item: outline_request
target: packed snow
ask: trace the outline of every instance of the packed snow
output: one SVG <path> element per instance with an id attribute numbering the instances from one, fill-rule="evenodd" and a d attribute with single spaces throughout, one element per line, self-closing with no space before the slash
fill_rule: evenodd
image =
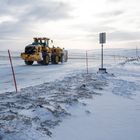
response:
<path id="1" fill-rule="evenodd" d="M 107 69 L 107 73 L 103 74 L 97 72 L 100 65 L 100 58 L 99 51 L 92 52 L 88 52 L 89 57 L 88 61 L 89 73 L 87 74 L 85 55 L 84 51 L 79 52 L 79 51 L 70 51 L 69 58 L 69 62 L 67 63 L 56 65 L 42 66 L 35 64 L 32 66 L 25 66 L 23 61 L 19 57 L 17 52 L 12 53 L 14 68 L 15 70 L 18 88 L 18 93 L 15 92 L 14 85 L 12 79 L 11 71 L 8 58 L 6 52 L 1 52 L 0 61 L 0 136 L 0 140 L 44 140 L 48 139 L 53 140 L 94 140 L 125 140 L 123 139 L 132 140 L 136 140 L 140 139 L 140 94 L 140 58 L 135 56 L 134 50 L 123 50 L 112 51 L 108 50 L 105 51 L 105 59 L 104 65 Z"/>

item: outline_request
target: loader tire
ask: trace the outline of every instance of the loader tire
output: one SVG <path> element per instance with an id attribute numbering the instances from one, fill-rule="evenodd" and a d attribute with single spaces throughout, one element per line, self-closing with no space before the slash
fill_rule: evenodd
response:
<path id="1" fill-rule="evenodd" d="M 54 64 L 55 64 L 55 55 L 53 53 L 51 56 L 51 63 Z"/>
<path id="2" fill-rule="evenodd" d="M 64 61 L 64 55 L 62 54 L 60 58 L 59 58 L 61 63 L 65 62 Z"/>
<path id="3" fill-rule="evenodd" d="M 43 65 L 48 65 L 49 63 L 49 55 L 45 55 L 47 56 L 43 57 Z"/>
<path id="4" fill-rule="evenodd" d="M 34 61 L 25 61 L 25 64 L 28 65 L 32 65 Z"/>
<path id="5" fill-rule="evenodd" d="M 56 55 L 55 58 L 55 64 L 58 64 L 59 62 L 59 56 Z"/>
<path id="6" fill-rule="evenodd" d="M 49 55 L 46 55 L 45 65 L 48 65 L 50 60 L 50 59 Z"/>
<path id="7" fill-rule="evenodd" d="M 43 60 L 39 61 L 36 62 L 40 65 L 43 65 Z"/>

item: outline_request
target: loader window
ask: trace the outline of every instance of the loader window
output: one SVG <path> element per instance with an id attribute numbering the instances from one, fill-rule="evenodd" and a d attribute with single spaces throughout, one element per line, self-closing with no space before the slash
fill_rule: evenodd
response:
<path id="1" fill-rule="evenodd" d="M 42 43 L 43 45 L 44 46 L 48 46 L 46 39 L 45 41 L 44 39 Z"/>
<path id="2" fill-rule="evenodd" d="M 33 43 L 31 44 L 34 45 L 38 45 L 39 43 L 37 39 L 35 38 Z"/>
<path id="3" fill-rule="evenodd" d="M 35 47 L 31 46 L 27 46 L 25 49 L 25 53 L 28 54 L 34 54 L 35 52 Z"/>

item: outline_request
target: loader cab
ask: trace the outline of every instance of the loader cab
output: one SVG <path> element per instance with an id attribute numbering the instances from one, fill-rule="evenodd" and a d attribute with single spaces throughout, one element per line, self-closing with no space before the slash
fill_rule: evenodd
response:
<path id="1" fill-rule="evenodd" d="M 37 38 L 33 38 L 34 41 L 33 41 L 32 45 L 39 45 L 39 42 Z"/>
<path id="2" fill-rule="evenodd" d="M 39 45 L 47 47 L 49 47 L 49 41 L 50 39 L 45 37 L 43 38 L 35 38 L 37 37 L 33 38 L 34 40 L 35 41 L 31 44 L 35 45 Z"/>

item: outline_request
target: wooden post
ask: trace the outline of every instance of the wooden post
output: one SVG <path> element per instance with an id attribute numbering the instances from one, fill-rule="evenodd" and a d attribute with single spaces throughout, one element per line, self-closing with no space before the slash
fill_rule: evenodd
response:
<path id="1" fill-rule="evenodd" d="M 15 87 L 16 91 L 17 94 L 17 85 L 15 75 L 14 68 L 13 67 L 11 55 L 9 50 L 8 49 L 9 58 L 11 66 L 13 77 Z"/>

